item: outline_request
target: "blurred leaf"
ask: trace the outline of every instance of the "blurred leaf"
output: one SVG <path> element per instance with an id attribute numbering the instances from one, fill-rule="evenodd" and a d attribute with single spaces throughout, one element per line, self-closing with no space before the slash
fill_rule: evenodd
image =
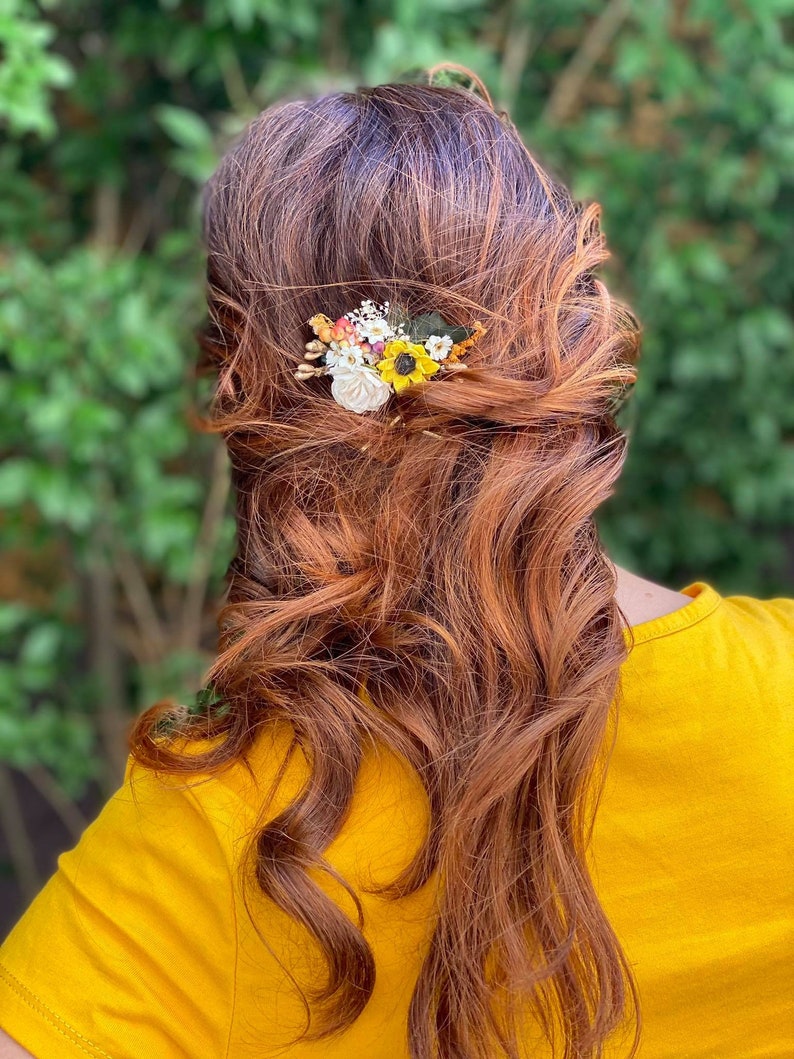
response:
<path id="1" fill-rule="evenodd" d="M 35 133 L 46 138 L 54 133 L 55 127 L 50 110 L 50 89 L 67 87 L 73 80 L 73 68 L 60 56 L 49 52 L 48 47 L 54 36 L 53 26 L 37 19 L 34 5 L 16 0 L 5 0 L 0 16 L 0 120 L 4 121 L 12 134 Z"/>

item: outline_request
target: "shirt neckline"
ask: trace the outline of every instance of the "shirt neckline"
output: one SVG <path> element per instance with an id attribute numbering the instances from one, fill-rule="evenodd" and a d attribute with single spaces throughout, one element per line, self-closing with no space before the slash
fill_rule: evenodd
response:
<path id="1" fill-rule="evenodd" d="M 624 636 L 629 644 L 634 646 L 638 644 L 669 635 L 694 625 L 713 612 L 722 603 L 722 598 L 714 588 L 705 582 L 695 582 L 679 590 L 684 594 L 690 596 L 692 601 L 675 611 L 624 629 Z"/>

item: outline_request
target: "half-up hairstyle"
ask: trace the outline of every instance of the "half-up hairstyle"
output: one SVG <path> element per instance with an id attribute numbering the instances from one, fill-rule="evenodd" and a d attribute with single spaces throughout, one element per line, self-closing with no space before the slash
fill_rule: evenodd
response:
<path id="1" fill-rule="evenodd" d="M 137 761 L 165 772 L 213 771 L 243 758 L 265 726 L 287 722 L 307 763 L 307 785 L 276 817 L 263 818 L 249 849 L 262 892 L 303 926 L 327 959 L 328 979 L 312 991 L 306 1041 L 342 1031 L 357 1019 L 372 993 L 377 967 L 361 929 L 311 878 L 346 820 L 363 756 L 384 745 L 411 765 L 427 794 L 431 823 L 410 866 L 375 892 L 395 902 L 434 879 L 438 887 L 437 922 L 410 1003 L 407 1032 L 412 1059 L 517 1059 L 522 1055 L 520 1021 L 531 1010 L 558 1055 L 594 1059 L 633 1008 L 639 1038 L 639 999 L 630 967 L 596 894 L 584 859 L 605 774 L 599 769 L 626 652 L 613 568 L 601 548 L 592 515 L 612 491 L 625 457 L 625 439 L 613 420 L 617 396 L 631 379 L 640 328 L 593 273 L 608 255 L 599 227 L 599 205 L 579 203 L 534 160 L 508 118 L 471 90 L 429 84 L 397 83 L 273 105 L 256 118 L 210 180 L 205 201 L 209 318 L 202 340 L 204 361 L 218 373 L 207 428 L 221 433 L 228 447 L 236 492 L 238 539 L 219 622 L 219 650 L 207 678 L 219 707 L 198 718 L 160 702 L 138 718 L 130 742 Z M 452 325 L 482 321 L 488 331 L 466 355 L 469 368 L 410 386 L 378 410 L 359 415 L 334 402 L 328 378 L 295 379 L 315 312 L 338 318 L 365 299 L 400 304 L 412 315 L 437 311 Z M 181 752 L 176 736 L 221 739 L 203 754 Z"/>

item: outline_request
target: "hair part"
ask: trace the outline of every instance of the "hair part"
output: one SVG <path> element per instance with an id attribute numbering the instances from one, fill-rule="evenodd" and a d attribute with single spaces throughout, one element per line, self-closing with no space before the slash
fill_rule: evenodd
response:
<path id="1" fill-rule="evenodd" d="M 529 1009 L 565 1059 L 595 1059 L 632 1006 L 637 1022 L 632 1057 L 639 1043 L 639 1004 L 632 971 L 594 889 L 584 858 L 605 773 L 599 771 L 626 651 L 611 566 L 599 542 L 592 515 L 612 491 L 625 457 L 625 439 L 613 420 L 616 393 L 630 380 L 639 340 L 638 323 L 593 274 L 607 256 L 596 204 L 580 204 L 533 159 L 511 122 L 485 99 L 455 87 L 401 83 L 276 104 L 256 118 L 209 182 L 205 200 L 209 321 L 202 336 L 203 358 L 218 375 L 207 429 L 221 433 L 230 453 L 237 504 L 238 541 L 209 682 L 225 708 L 198 720 L 183 715 L 169 739 L 157 738 L 157 724 L 174 709 L 159 703 L 138 718 L 130 741 L 137 760 L 168 772 L 215 771 L 244 757 L 264 727 L 285 721 L 306 761 L 307 785 L 276 817 L 263 810 L 248 852 L 258 888 L 304 927 L 327 959 L 327 982 L 308 992 L 306 1040 L 341 1032 L 359 1016 L 375 987 L 374 958 L 361 930 L 308 874 L 314 867 L 332 873 L 363 915 L 357 894 L 323 856 L 348 814 L 361 761 L 378 744 L 401 756 L 421 779 L 431 815 L 422 846 L 404 872 L 373 892 L 395 901 L 435 879 L 439 892 L 438 917 L 410 1005 L 407 1032 L 412 1059 L 492 1059 L 497 1045 L 509 1059 L 519 1059 L 521 1020 Z M 321 311 L 335 319 L 367 298 L 401 304 L 411 313 L 436 311 L 457 325 L 480 319 L 489 330 L 467 356 L 468 369 L 407 388 L 387 407 L 359 416 L 333 401 L 327 379 L 295 380 L 311 315 Z M 183 754 L 178 736 L 223 737 L 204 754 Z"/>

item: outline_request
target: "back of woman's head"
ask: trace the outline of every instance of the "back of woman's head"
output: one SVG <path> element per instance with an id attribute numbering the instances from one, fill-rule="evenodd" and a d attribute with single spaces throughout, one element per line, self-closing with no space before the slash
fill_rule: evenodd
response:
<path id="1" fill-rule="evenodd" d="M 514 128 L 489 102 L 459 88 L 403 83 L 279 104 L 262 113 L 223 160 L 207 190 L 205 209 L 210 318 L 202 343 L 219 376 L 209 427 L 225 435 L 237 494 L 238 543 L 210 682 L 223 708 L 209 720 L 222 745 L 185 763 L 153 741 L 154 710 L 140 719 L 133 742 L 137 756 L 172 769 L 216 767 L 243 754 L 264 724 L 288 721 L 306 757 L 311 780 L 284 812 L 263 823 L 252 847 L 260 889 L 303 924 L 328 957 L 329 980 L 313 992 L 312 1036 L 343 1028 L 359 1015 L 372 992 L 376 967 L 361 931 L 308 875 L 344 822 L 360 761 L 377 741 L 407 759 L 427 791 L 430 826 L 420 853 L 382 895 L 396 900 L 434 878 L 439 884 L 438 917 L 409 1009 L 408 1036 L 413 1059 L 519 1056 L 520 1021 L 528 1009 L 563 1043 L 565 1057 L 596 1056 L 636 995 L 631 973 L 590 881 L 584 855 L 600 786 L 593 783 L 625 652 L 612 568 L 602 551 L 591 516 L 612 490 L 624 457 L 624 440 L 612 418 L 616 395 L 631 376 L 637 325 L 592 273 L 607 254 L 598 227 L 598 206 L 579 204 L 534 161 Z M 488 330 L 466 357 L 468 368 L 409 386 L 379 409 L 361 415 L 335 402 L 325 377 L 295 378 L 314 314 L 340 317 L 365 299 L 402 305 L 412 315 L 437 311 L 453 325 L 481 321 Z"/>

